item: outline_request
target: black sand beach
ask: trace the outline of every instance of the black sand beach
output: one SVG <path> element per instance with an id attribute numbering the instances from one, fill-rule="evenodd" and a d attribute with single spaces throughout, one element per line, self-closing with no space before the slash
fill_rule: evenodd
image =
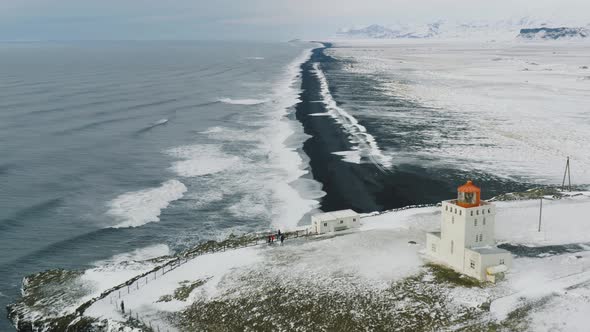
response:
<path id="1" fill-rule="evenodd" d="M 531 188 L 530 184 L 515 182 L 489 174 L 484 174 L 449 168 L 442 168 L 413 164 L 396 163 L 395 157 L 392 168 L 383 173 L 380 165 L 367 163 L 357 164 L 343 161 L 340 156 L 331 153 L 349 150 L 352 145 L 342 127 L 332 117 L 310 115 L 327 112 L 320 93 L 320 83 L 313 70 L 313 64 L 318 62 L 325 72 L 338 67 L 338 61 L 324 54 L 324 50 L 332 46 L 328 43 L 324 43 L 325 47 L 315 49 L 309 61 L 302 65 L 302 86 L 301 101 L 296 108 L 296 118 L 303 124 L 305 132 L 312 137 L 305 142 L 303 149 L 310 158 L 310 164 L 314 178 L 323 184 L 323 189 L 327 194 L 321 202 L 321 210 L 328 211 L 351 208 L 358 212 L 381 211 L 416 204 L 436 203 L 442 200 L 453 198 L 456 194 L 456 187 L 471 178 L 483 188 L 483 197 L 488 198 L 501 193 Z M 329 82 L 331 90 L 338 89 L 338 82 Z M 359 119 L 359 123 L 370 129 L 371 125 Z M 378 136 L 374 135 L 377 143 L 384 147 Z"/>

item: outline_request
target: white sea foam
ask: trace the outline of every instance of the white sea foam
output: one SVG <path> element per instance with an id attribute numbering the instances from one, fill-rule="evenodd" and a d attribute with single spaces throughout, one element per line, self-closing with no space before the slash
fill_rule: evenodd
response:
<path id="1" fill-rule="evenodd" d="M 153 123 L 152 126 L 156 126 L 166 124 L 169 120 L 165 118 L 161 119 Z"/>
<path id="2" fill-rule="evenodd" d="M 187 196 L 195 201 L 195 208 L 201 208 L 215 202 L 228 213 L 238 218 L 268 221 L 277 227 L 288 228 L 296 226 L 308 212 L 316 208 L 319 204 L 318 199 L 326 194 L 321 190 L 321 184 L 312 179 L 302 179 L 309 174 L 308 158 L 301 150 L 302 144 L 308 137 L 299 121 L 289 119 L 287 115 L 295 111 L 293 107 L 299 102 L 301 64 L 309 59 L 312 49 L 307 49 L 286 67 L 286 71 L 277 81 L 268 83 L 273 88 L 263 101 L 272 101 L 242 113 L 237 113 L 238 121 L 244 125 L 228 127 L 214 126 L 200 133 L 213 143 L 182 146 L 169 150 L 165 153 L 177 159 L 170 168 L 179 175 L 185 177 L 207 176 L 198 179 L 198 185 L 208 189 Z M 263 100 L 235 100 L 226 98 L 220 101 L 235 104 L 255 104 Z"/>
<path id="3" fill-rule="evenodd" d="M 337 105 L 330 92 L 327 79 L 318 62 L 313 64 L 314 71 L 320 82 L 321 88 L 321 94 L 325 105 L 330 115 L 342 126 L 349 136 L 350 142 L 353 144 L 375 164 L 388 168 L 391 166 L 391 157 L 384 154 L 379 147 L 373 136 L 367 132 L 366 128 L 359 123 L 358 120 L 351 115 L 342 108 Z"/>
<path id="4" fill-rule="evenodd" d="M 252 60 L 262 60 L 266 59 L 263 57 L 255 56 L 253 57 L 248 57 L 245 59 Z"/>
<path id="5" fill-rule="evenodd" d="M 270 212 L 267 208 L 267 205 L 260 201 L 262 195 L 254 195 L 250 194 L 241 199 L 239 202 L 229 207 L 229 211 L 234 215 L 240 217 L 246 215 L 250 217 L 256 217 L 261 218 L 268 217 Z"/>
<path id="6" fill-rule="evenodd" d="M 256 105 L 265 103 L 269 100 L 265 99 L 239 99 L 225 98 L 221 98 L 217 101 L 227 104 L 236 105 Z"/>
<path id="7" fill-rule="evenodd" d="M 212 203 L 222 201 L 224 197 L 224 193 L 216 190 L 210 190 L 210 191 L 194 193 L 187 195 L 186 198 L 190 200 L 195 202 L 194 205 L 195 208 L 201 208 L 206 206 Z"/>
<path id="8" fill-rule="evenodd" d="M 163 256 L 170 255 L 172 252 L 168 246 L 164 244 L 158 244 L 150 246 L 136 249 L 130 252 L 123 253 L 115 255 L 107 259 L 94 262 L 93 265 L 99 267 L 110 265 L 115 265 L 121 263 L 134 261 L 138 262 L 147 260 Z"/>
<path id="9" fill-rule="evenodd" d="M 206 134 L 210 134 L 217 133 L 223 131 L 223 128 L 218 126 L 213 127 L 209 128 L 208 129 L 200 133 Z"/>
<path id="10" fill-rule="evenodd" d="M 308 157 L 298 151 L 308 137 L 304 132 L 300 122 L 293 120 L 289 120 L 286 116 L 293 111 L 293 106 L 300 101 L 299 94 L 301 90 L 300 86 L 301 64 L 309 60 L 311 53 L 311 49 L 305 51 L 288 66 L 285 77 L 282 83 L 276 85 L 273 91 L 274 99 L 278 100 L 274 115 L 275 123 L 272 127 L 268 128 L 271 148 L 270 160 L 280 169 L 284 171 L 283 180 L 274 182 L 273 191 L 277 200 L 284 203 L 275 210 L 273 224 L 278 227 L 287 228 L 296 226 L 305 214 L 319 206 L 318 198 L 326 194 L 321 189 L 321 183 L 314 186 L 293 186 L 295 182 L 308 173 Z"/>
<path id="11" fill-rule="evenodd" d="M 239 157 L 226 154 L 222 151 L 220 146 L 209 144 L 194 144 L 196 145 L 181 146 L 168 150 L 167 154 L 181 160 L 173 163 L 172 170 L 179 175 L 185 177 L 193 177 L 216 173 L 220 172 L 239 162 Z"/>
<path id="12" fill-rule="evenodd" d="M 178 180 L 170 180 L 163 183 L 160 187 L 125 193 L 119 196 L 109 203 L 109 209 L 107 213 L 115 218 L 119 223 L 113 228 L 132 227 L 137 227 L 150 222 L 158 222 L 162 209 L 166 208 L 170 203 L 181 198 L 187 190 L 186 186 Z"/>
<path id="13" fill-rule="evenodd" d="M 344 161 L 351 163 L 360 164 L 362 160 L 362 157 L 360 151 L 356 150 L 352 150 L 350 151 L 345 151 L 333 152 L 332 154 L 336 155 L 341 156 Z"/>

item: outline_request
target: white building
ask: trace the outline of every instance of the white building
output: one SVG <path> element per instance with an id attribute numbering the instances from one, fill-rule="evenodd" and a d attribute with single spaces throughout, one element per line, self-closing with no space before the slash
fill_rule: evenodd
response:
<path id="1" fill-rule="evenodd" d="M 311 218 L 311 232 L 314 232 L 318 234 L 322 234 L 360 227 L 360 218 L 359 214 L 352 210 L 348 209 L 347 210 L 343 210 L 324 213 L 313 215 Z"/>
<path id="2" fill-rule="evenodd" d="M 443 201 L 441 206 L 442 216 L 440 232 L 427 234 L 427 242 L 426 252 L 437 261 L 441 262 L 459 272 L 482 281 L 488 281 L 495 282 L 498 277 L 502 277 L 504 272 L 512 265 L 512 255 L 507 251 L 496 247 L 494 233 L 496 211 L 493 204 L 480 200 L 480 189 L 468 181 L 465 185 L 458 187 L 458 199 Z"/>

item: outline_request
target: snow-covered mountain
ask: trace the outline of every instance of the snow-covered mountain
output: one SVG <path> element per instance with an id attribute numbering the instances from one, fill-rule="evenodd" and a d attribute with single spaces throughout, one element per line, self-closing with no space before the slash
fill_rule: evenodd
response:
<path id="1" fill-rule="evenodd" d="M 439 29 L 443 21 L 440 22 L 431 23 L 421 26 L 411 26 L 403 24 L 400 24 L 384 26 L 375 24 L 365 27 L 357 28 L 350 28 L 340 29 L 336 34 L 343 37 L 364 38 L 389 39 L 398 38 L 428 38 L 433 37 L 439 34 Z"/>
<path id="2" fill-rule="evenodd" d="M 540 28 L 529 28 L 521 29 L 518 37 L 524 39 L 548 39 L 552 40 L 563 39 L 573 39 L 586 38 L 590 36 L 590 30 L 582 27 L 576 28 L 560 27 L 556 28 L 542 27 Z"/>
<path id="3" fill-rule="evenodd" d="M 518 36 L 522 38 L 531 39 L 535 38 L 552 39 L 567 37 L 584 37 L 589 35 L 587 28 L 550 28 L 556 26 L 574 26 L 570 24 L 566 25 L 526 17 L 524 18 L 503 20 L 494 22 L 484 21 L 460 22 L 450 22 L 442 20 L 423 24 L 411 24 L 399 23 L 387 25 L 380 25 L 374 24 L 369 26 L 339 29 L 336 34 L 337 38 L 356 39 L 387 39 L 410 38 L 454 38 L 491 39 L 513 39 Z"/>

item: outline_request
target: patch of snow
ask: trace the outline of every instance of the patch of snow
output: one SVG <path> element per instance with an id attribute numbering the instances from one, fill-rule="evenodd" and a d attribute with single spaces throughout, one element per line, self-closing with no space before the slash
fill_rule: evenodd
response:
<path id="1" fill-rule="evenodd" d="M 551 245 L 590 242 L 590 224 L 584 216 L 590 215 L 590 199 L 589 194 L 572 198 L 553 200 L 544 200 L 543 205 L 541 225 L 541 232 L 538 233 L 540 201 L 535 200 L 508 202 L 497 202 L 496 229 L 496 241 L 527 245 Z"/>
<path id="2" fill-rule="evenodd" d="M 520 306 L 540 300 L 545 297 L 562 294 L 571 288 L 590 282 L 590 252 L 577 253 L 582 259 L 572 258 L 572 254 L 567 254 L 549 257 L 541 259 L 537 258 L 525 258 L 515 259 L 513 263 L 513 269 L 507 276 L 507 283 L 502 286 L 509 289 L 511 293 L 509 295 L 498 298 L 491 303 L 490 311 L 494 318 L 501 321 L 507 318 L 508 314 Z"/>
<path id="3" fill-rule="evenodd" d="M 547 331 L 555 332 L 559 331 L 568 332 L 583 332 L 588 331 L 588 314 L 590 311 L 590 289 L 587 285 L 584 287 L 579 287 L 562 291 L 559 295 L 554 297 L 545 305 L 539 309 L 534 311 L 530 316 L 531 326 L 531 330 L 542 332 Z"/>
<path id="4" fill-rule="evenodd" d="M 132 285 L 136 290 L 127 294 L 124 290 L 121 297 L 116 293 L 109 297 L 95 303 L 86 310 L 85 314 L 91 317 L 120 321 L 125 320 L 119 310 L 121 301 L 123 301 L 126 311 L 136 312 L 140 317 L 144 317 L 150 320 L 156 320 L 160 312 L 167 312 L 178 311 L 190 304 L 195 297 L 206 299 L 214 297 L 219 294 L 218 286 L 225 276 L 244 266 L 252 265 L 260 261 L 260 251 L 256 248 L 243 248 L 199 256 L 162 275 L 158 274 L 154 277 L 139 280 L 140 286 Z M 191 294 L 188 301 L 173 300 L 169 302 L 157 302 L 162 296 L 173 294 L 175 289 L 180 288 L 180 283 L 186 280 L 192 281 L 210 278 L 204 285 L 194 290 L 195 294 Z M 102 271 L 98 271 L 107 280 L 110 276 Z M 159 325 L 165 325 L 164 321 L 159 321 Z M 122 276 L 117 273 L 117 277 Z"/>

